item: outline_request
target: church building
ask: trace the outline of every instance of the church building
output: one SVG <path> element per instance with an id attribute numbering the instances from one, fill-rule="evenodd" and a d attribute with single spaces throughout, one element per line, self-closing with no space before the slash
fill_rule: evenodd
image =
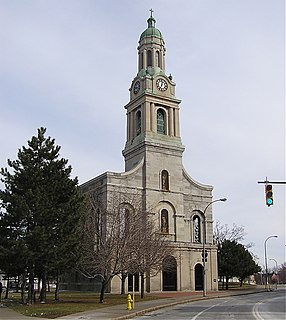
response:
<path id="1" fill-rule="evenodd" d="M 177 253 L 172 258 L 172 273 L 164 271 L 164 264 L 161 272 L 151 279 L 148 286 L 151 291 L 166 291 L 203 290 L 204 279 L 206 280 L 205 287 L 208 291 L 218 291 L 217 248 L 213 240 L 212 194 L 213 187 L 196 182 L 185 170 L 182 163 L 184 148 L 180 134 L 180 101 L 176 96 L 176 85 L 171 75 L 166 75 L 165 44 L 162 34 L 155 26 L 156 21 L 153 16 L 152 11 L 147 23 L 147 28 L 140 34 L 138 49 L 138 69 L 129 89 L 130 93 L 129 103 L 125 104 L 127 129 L 125 146 L 122 152 L 125 160 L 125 171 L 121 173 L 107 172 L 80 185 L 83 190 L 105 189 L 106 197 L 111 197 L 112 193 L 123 188 L 136 191 L 144 200 L 145 211 L 151 208 L 162 233 L 171 241 Z M 116 275 L 111 282 L 111 292 L 120 294 L 121 286 L 121 280 Z M 202 257 L 203 248 L 207 253 L 207 260 L 203 264 Z M 205 263 L 205 278 L 203 270 Z"/>

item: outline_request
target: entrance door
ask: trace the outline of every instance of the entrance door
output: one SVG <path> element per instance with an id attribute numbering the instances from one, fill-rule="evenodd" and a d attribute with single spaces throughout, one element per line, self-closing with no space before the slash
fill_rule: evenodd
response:
<path id="1" fill-rule="evenodd" d="M 197 264 L 195 267 L 195 290 L 203 290 L 203 266 L 201 264 Z"/>
<path id="2" fill-rule="evenodd" d="M 171 256 L 167 256 L 163 261 L 163 291 L 177 291 L 177 264 L 175 258 Z"/>

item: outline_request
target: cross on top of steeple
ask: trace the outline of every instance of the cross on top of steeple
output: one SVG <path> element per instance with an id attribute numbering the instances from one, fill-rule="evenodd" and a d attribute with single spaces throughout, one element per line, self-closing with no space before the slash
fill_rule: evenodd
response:
<path id="1" fill-rule="evenodd" d="M 153 16 L 153 14 L 154 10 L 152 8 L 149 10 L 151 14 L 147 21 L 148 23 L 148 28 L 155 28 L 155 25 L 156 21 Z"/>

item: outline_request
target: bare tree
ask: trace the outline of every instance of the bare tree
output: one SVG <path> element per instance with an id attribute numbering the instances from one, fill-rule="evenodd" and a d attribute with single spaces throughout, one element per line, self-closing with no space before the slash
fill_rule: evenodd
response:
<path id="1" fill-rule="evenodd" d="M 244 226 L 238 226 L 234 223 L 231 229 L 227 224 L 223 225 L 220 224 L 220 221 L 216 221 L 214 233 L 214 240 L 216 244 L 217 244 L 219 248 L 220 246 L 224 240 L 235 241 L 239 243 L 239 242 L 243 241 L 246 234 L 245 229 L 244 231 Z M 244 247 L 248 249 L 254 246 L 254 242 L 249 242 L 251 243 L 244 244 Z M 258 260 L 258 257 L 254 255 L 254 254 L 250 252 L 252 255 L 254 259 Z"/>
<path id="2" fill-rule="evenodd" d="M 227 240 L 239 242 L 243 240 L 246 234 L 243 226 L 238 226 L 234 224 L 233 225 L 231 229 L 227 224 L 223 225 L 221 225 L 220 221 L 216 221 L 214 233 L 214 239 L 217 244 L 221 244 L 224 240 Z"/>
<path id="3" fill-rule="evenodd" d="M 286 282 L 286 262 L 282 263 L 284 264 L 281 264 L 277 272 L 278 272 L 278 282 L 281 283 L 285 284 Z"/>
<path id="4" fill-rule="evenodd" d="M 162 269 L 162 263 L 163 259 L 170 255 L 174 254 L 174 249 L 171 244 L 166 235 L 162 234 L 152 214 L 148 214 L 145 218 L 145 221 L 141 221 L 139 230 L 136 234 L 133 249 L 131 252 L 131 267 L 129 272 L 137 273 L 140 275 L 141 283 L 141 298 L 144 298 L 145 284 L 145 280 L 147 277 L 150 278 L 157 275 Z"/>
<path id="5" fill-rule="evenodd" d="M 114 190 L 108 198 L 104 192 L 96 191 L 90 192 L 86 194 L 88 203 L 86 213 L 82 222 L 83 230 L 83 235 L 81 249 L 81 258 L 76 269 L 86 277 L 91 278 L 101 277 L 101 292 L 99 302 L 103 304 L 104 298 L 104 294 L 113 277 L 123 275 L 123 285 L 126 278 L 126 274 L 130 273 L 139 272 L 142 276 L 147 272 L 150 274 L 155 274 L 155 270 L 160 270 L 164 256 L 171 251 L 166 249 L 168 242 L 159 234 L 143 208 L 142 197 L 127 190 L 119 189 L 121 190 Z"/>

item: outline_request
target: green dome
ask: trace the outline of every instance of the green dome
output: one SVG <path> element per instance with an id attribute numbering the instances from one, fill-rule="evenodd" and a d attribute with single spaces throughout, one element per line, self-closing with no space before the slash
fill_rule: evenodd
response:
<path id="1" fill-rule="evenodd" d="M 140 42 L 143 38 L 153 36 L 159 38 L 163 40 L 163 37 L 161 33 L 155 26 L 156 21 L 152 15 L 151 15 L 149 19 L 147 20 L 148 26 L 148 28 L 142 33 L 140 37 Z"/>
<path id="2" fill-rule="evenodd" d="M 156 28 L 150 27 L 152 28 L 148 28 L 141 34 L 140 39 L 140 41 L 145 37 L 155 36 L 156 37 L 163 39 L 163 37 L 160 31 Z"/>

